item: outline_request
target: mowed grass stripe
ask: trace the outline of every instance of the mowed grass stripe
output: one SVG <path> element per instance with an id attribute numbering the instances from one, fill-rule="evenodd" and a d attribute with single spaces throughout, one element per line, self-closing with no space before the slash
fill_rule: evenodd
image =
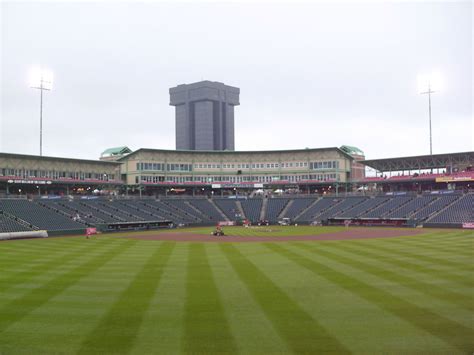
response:
<path id="1" fill-rule="evenodd" d="M 4 292 L 10 288 L 22 283 L 26 282 L 37 276 L 43 275 L 49 271 L 64 266 L 64 264 L 72 262 L 83 255 L 84 251 L 91 248 L 90 244 L 85 243 L 79 248 L 75 248 L 68 252 L 64 252 L 57 254 L 57 252 L 53 254 L 49 254 L 49 259 L 43 263 L 31 265 L 28 269 L 16 272 L 10 272 L 8 277 L 0 280 L 0 292 Z"/>
<path id="2" fill-rule="evenodd" d="M 339 250 L 337 245 L 326 243 L 317 247 L 306 244 L 298 243 L 295 246 L 299 248 L 324 257 L 331 259 L 382 279 L 416 291 L 422 293 L 428 297 L 436 298 L 442 301 L 457 305 L 469 311 L 474 311 L 474 303 L 472 297 L 458 293 L 454 293 L 447 289 L 430 283 L 427 283 L 417 278 L 411 277 L 406 274 L 402 275 L 387 268 L 380 264 L 374 264 L 366 262 L 360 260 L 362 255 L 353 254 L 349 256 L 342 255 L 343 247 Z"/>
<path id="3" fill-rule="evenodd" d="M 404 243 L 396 244 L 398 243 L 388 243 L 384 241 L 369 240 L 366 245 L 371 248 L 377 248 L 381 252 L 397 255 L 401 258 L 416 259 L 421 262 L 439 265 L 439 267 L 448 270 L 457 269 L 461 265 L 465 264 L 465 261 L 471 259 L 466 255 L 461 255 L 458 251 L 445 248 L 438 250 L 427 246 Z M 466 251 L 466 247 L 460 247 L 460 250 Z M 473 254 L 469 251 L 467 252 L 472 254 Z M 418 258 L 419 255 L 421 259 Z"/>
<path id="4" fill-rule="evenodd" d="M 77 244 L 81 243 L 80 238 L 70 237 L 65 238 L 52 238 L 28 239 L 16 240 L 0 241 L 0 252 L 3 254 L 10 255 L 23 256 L 21 255 L 29 256 L 38 252 L 49 251 L 55 251 L 63 249 L 66 245 L 70 245 Z M 21 248 L 17 247 L 22 244 Z"/>
<path id="5" fill-rule="evenodd" d="M 444 265 L 457 267 L 463 262 L 449 260 L 443 257 L 443 251 L 444 247 L 442 245 L 436 246 L 436 244 L 443 243 L 443 239 L 439 240 L 437 235 L 437 239 L 430 239 L 430 242 L 426 241 L 426 243 L 422 242 L 416 243 L 418 242 L 411 241 L 411 243 L 399 243 L 395 240 L 384 240 L 376 245 L 382 250 L 387 250 L 393 253 L 397 253 L 401 255 L 413 256 L 413 250 L 419 249 L 424 251 L 429 250 L 438 253 L 439 257 L 432 257 L 428 255 L 421 255 L 423 259 L 432 263 L 436 263 Z M 450 238 L 449 244 L 452 248 L 452 243 L 456 243 Z M 451 257 L 453 253 L 450 251 L 446 253 Z M 463 249 L 459 251 L 463 254 Z M 469 256 L 469 252 L 468 254 L 464 256 Z M 407 249 L 406 247 L 410 247 Z"/>
<path id="6" fill-rule="evenodd" d="M 416 241 L 400 243 L 397 243 L 393 241 L 385 241 L 378 243 L 380 246 L 396 250 L 403 250 L 407 249 L 412 250 L 423 250 L 426 256 L 435 255 L 441 259 L 450 262 L 453 256 L 456 255 L 459 260 L 472 257 L 472 252 L 469 247 L 472 247 L 472 243 L 466 242 L 467 240 L 465 236 L 460 239 L 452 240 L 447 233 L 444 237 L 450 241 L 448 242 L 443 242 L 437 238 L 428 238 L 428 241 Z"/>
<path id="7" fill-rule="evenodd" d="M 461 285 L 472 287 L 472 280 L 465 277 L 457 272 L 452 270 L 464 270 L 466 264 L 461 264 L 454 268 L 450 267 L 449 270 L 445 269 L 438 269 L 439 264 L 431 257 L 429 261 L 420 253 L 408 253 L 412 255 L 407 256 L 406 253 L 398 252 L 400 251 L 387 248 L 382 248 L 371 243 L 365 243 L 364 248 L 369 251 L 373 251 L 382 257 L 393 258 L 404 264 L 414 271 L 425 273 L 430 273 L 435 270 L 437 277 L 450 282 L 454 282 Z M 432 268 L 436 265 L 436 269 Z"/>
<path id="8" fill-rule="evenodd" d="M 424 234 L 421 236 L 413 237 L 413 239 L 404 239 L 403 242 L 397 242 L 397 240 L 393 240 L 387 239 L 380 243 L 380 244 L 388 247 L 403 248 L 407 247 L 411 249 L 422 249 L 428 252 L 433 252 L 440 255 L 452 255 L 454 251 L 458 255 L 467 257 L 473 254 L 467 247 L 472 246 L 472 238 L 474 234 L 462 233 L 454 233 L 434 234 Z"/>
<path id="9" fill-rule="evenodd" d="M 227 259 L 223 254 L 217 243 L 207 243 L 207 248 L 209 259 L 217 284 L 232 333 L 239 347 L 239 352 L 245 354 L 260 353 L 264 354 L 285 353 L 292 353 L 284 339 L 282 339 L 272 324 L 248 290 Z M 261 248 L 257 244 L 252 244 L 252 254 Z M 266 255 L 259 254 L 261 260 L 266 259 Z M 241 251 L 248 256 L 248 250 Z"/>
<path id="10" fill-rule="evenodd" d="M 314 260 L 274 243 L 269 243 L 264 245 L 274 252 L 284 256 L 295 263 L 303 267 L 317 275 L 337 284 L 356 295 L 373 303 L 385 310 L 443 340 L 447 343 L 464 352 L 471 352 L 474 345 L 472 340 L 473 330 L 439 315 L 427 309 L 420 307 L 390 293 L 382 289 L 329 267 L 321 262 Z"/>
<path id="11" fill-rule="evenodd" d="M 67 244 L 61 243 L 54 247 L 52 247 L 49 242 L 44 248 L 35 248 L 32 240 L 23 240 L 19 241 L 14 241 L 10 243 L 23 252 L 18 253 L 13 250 L 0 249 L 0 254 L 2 257 L 0 260 L 0 267 L 3 272 L 11 271 L 15 271 L 19 268 L 27 267 L 34 264 L 41 263 L 49 259 L 53 255 L 59 253 L 63 253 L 68 250 L 75 250 L 79 244 L 77 243 L 69 243 Z"/>
<path id="12" fill-rule="evenodd" d="M 79 354 L 102 353 L 128 353 L 133 346 L 140 326 L 162 277 L 163 271 L 176 243 L 172 242 L 166 242 L 159 245 L 140 270 L 125 291 L 121 293 L 118 299 L 108 312 L 91 332 L 83 342 L 78 352 Z"/>
<path id="13" fill-rule="evenodd" d="M 448 297 L 454 302 L 469 309 L 474 310 L 474 299 L 472 293 L 468 294 L 457 292 L 446 287 L 441 287 L 429 282 L 422 281 L 422 275 L 420 278 L 418 274 L 428 275 L 431 280 L 444 280 L 439 274 L 439 270 L 417 267 L 393 257 L 366 250 L 365 245 L 355 246 L 354 244 L 344 243 L 340 243 L 335 248 L 339 250 L 354 254 L 362 258 L 369 260 L 373 260 L 374 262 L 391 265 L 398 269 L 406 270 L 407 274 L 403 275 L 407 282 L 416 287 L 419 284 L 426 288 L 427 293 L 431 296 L 439 297 L 443 297 L 442 294 Z M 474 281 L 471 273 L 466 273 L 465 281 L 471 284 L 471 287 L 474 286 Z M 334 247 L 331 245 L 327 244 L 323 247 Z M 445 280 L 451 283 L 452 279 Z M 387 265 L 382 269 L 387 270 Z M 378 263 L 378 268 L 382 267 Z M 392 273 L 389 269 L 388 273 Z M 408 274 L 413 276 L 407 276 Z"/>
<path id="14" fill-rule="evenodd" d="M 176 243 L 174 248 L 162 273 L 159 284 L 150 302 L 150 306 L 144 317 L 136 338 L 135 343 L 130 353 L 135 355 L 150 354 L 158 352 L 162 354 L 175 354 L 182 350 L 182 343 L 184 331 L 184 302 L 186 291 L 186 281 L 188 253 L 189 243 Z"/>
<path id="15" fill-rule="evenodd" d="M 320 353 L 324 352 L 345 353 L 349 352 L 337 339 L 332 336 L 314 319 L 307 313 L 302 308 L 251 262 L 234 246 L 230 244 L 220 244 L 219 246 L 233 268 L 270 321 L 281 337 L 295 353 Z"/>
<path id="16" fill-rule="evenodd" d="M 207 257 L 205 246 L 201 243 L 197 244 L 192 243 L 189 248 L 186 285 L 185 314 L 185 332 L 183 341 L 185 353 L 237 353 L 237 347 L 226 318 L 218 290 Z"/>
<path id="17" fill-rule="evenodd" d="M 48 302 L 50 299 L 59 294 L 88 274 L 93 272 L 137 243 L 137 241 L 128 241 L 114 246 L 110 249 L 100 253 L 89 260 L 66 272 L 56 277 L 42 286 L 34 289 L 25 295 L 10 302 L 0 309 L 0 333 L 12 324 L 20 320 L 35 309 Z"/>

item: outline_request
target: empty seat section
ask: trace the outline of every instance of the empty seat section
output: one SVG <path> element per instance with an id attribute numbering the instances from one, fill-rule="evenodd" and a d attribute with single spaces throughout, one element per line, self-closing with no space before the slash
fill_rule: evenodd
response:
<path id="1" fill-rule="evenodd" d="M 304 213 L 294 220 L 305 222 L 311 222 L 315 220 L 316 215 L 319 215 L 326 210 L 334 206 L 342 201 L 342 199 L 332 198 L 322 198 L 317 200 L 315 204 L 311 205 Z"/>
<path id="2" fill-rule="evenodd" d="M 414 198 L 411 196 L 398 196 L 389 199 L 384 203 L 379 205 L 371 210 L 366 212 L 359 217 L 363 218 L 382 218 L 387 214 L 393 211 L 412 200 Z"/>
<path id="3" fill-rule="evenodd" d="M 115 201 L 102 201 L 101 204 L 103 205 L 107 205 L 108 207 L 115 208 L 124 213 L 130 216 L 130 215 L 134 217 L 138 220 L 147 221 L 151 221 L 158 220 L 154 216 L 147 212 L 142 210 L 134 205 L 129 203 L 125 200 L 117 200 Z"/>
<path id="4" fill-rule="evenodd" d="M 184 212 L 186 216 L 188 216 L 191 222 L 199 223 L 203 220 L 207 219 L 208 218 L 194 208 L 190 206 L 188 201 L 179 199 L 171 200 L 173 199 L 169 199 L 167 200 L 163 200 L 168 204 L 171 208 L 171 206 Z"/>
<path id="5" fill-rule="evenodd" d="M 125 221 L 130 222 L 143 221 L 143 218 L 137 216 L 128 212 L 124 211 L 123 209 L 109 201 L 102 201 L 98 200 L 100 201 L 90 201 L 90 204 L 94 207 L 100 210 L 113 215 L 119 217 Z"/>
<path id="6" fill-rule="evenodd" d="M 287 210 L 281 217 L 289 218 L 293 219 L 304 210 L 313 203 L 317 199 L 313 198 L 295 198 L 292 203 Z"/>
<path id="7" fill-rule="evenodd" d="M 89 224 L 103 223 L 103 221 L 99 219 L 92 215 L 82 214 L 76 210 L 72 209 L 68 207 L 68 200 L 64 199 L 65 200 L 61 199 L 57 200 L 40 200 L 38 203 L 58 212 L 58 213 L 66 215 L 68 218 Z"/>
<path id="8" fill-rule="evenodd" d="M 119 220 L 110 215 L 96 210 L 87 205 L 84 205 L 76 201 L 61 200 L 56 204 L 72 211 L 73 215 L 79 215 L 80 219 L 94 224 L 118 222 Z"/>
<path id="9" fill-rule="evenodd" d="M 389 198 L 385 197 L 377 197 L 373 198 L 367 198 L 361 203 L 351 208 L 344 211 L 344 212 L 340 213 L 338 217 L 343 218 L 353 218 L 360 217 L 360 216 L 368 211 L 389 200 Z"/>
<path id="10" fill-rule="evenodd" d="M 432 218 L 428 220 L 431 223 L 459 224 L 464 223 L 474 223 L 474 194 L 470 194 L 460 197 L 458 201 L 455 202 L 450 206 Z"/>
<path id="11" fill-rule="evenodd" d="M 288 204 L 289 200 L 288 198 L 273 198 L 267 200 L 267 209 L 265 215 L 265 219 L 271 222 L 274 222 L 278 221 L 278 217 L 282 211 L 283 211 L 287 204 Z"/>
<path id="12" fill-rule="evenodd" d="M 328 208 L 315 218 L 316 221 L 322 221 L 331 218 L 337 217 L 342 214 L 346 211 L 356 208 L 363 203 L 368 201 L 366 197 L 348 197 L 343 199 L 340 203 L 338 203 L 333 206 Z"/>
<path id="13" fill-rule="evenodd" d="M 0 233 L 18 232 L 27 231 L 31 231 L 35 229 L 29 227 L 6 216 L 2 213 L 0 213 Z"/>
<path id="14" fill-rule="evenodd" d="M 129 219 L 124 217 L 121 212 L 115 213 L 113 212 L 100 207 L 97 202 L 93 201 L 83 200 L 85 201 L 79 201 L 79 204 L 86 208 L 91 213 L 94 215 L 101 216 L 99 217 L 105 220 L 105 221 L 109 223 L 118 222 L 129 222 Z"/>
<path id="15" fill-rule="evenodd" d="M 152 215 L 157 220 L 166 220 L 165 215 L 167 215 L 163 212 L 157 210 L 157 209 L 150 206 L 146 204 L 141 201 L 130 201 L 126 203 L 131 204 L 135 206 L 141 210 Z"/>
<path id="16" fill-rule="evenodd" d="M 3 210 L 43 230 L 53 231 L 66 230 L 81 229 L 85 228 L 85 224 L 73 221 L 73 220 L 48 208 L 27 200 L 13 199 L 9 199 L 7 200 L 0 200 L 0 210 Z"/>
<path id="17" fill-rule="evenodd" d="M 222 221 L 224 218 L 220 213 L 208 200 L 204 199 L 196 199 L 194 200 L 188 200 L 189 203 L 199 210 L 207 217 L 208 221 L 213 222 L 215 222 Z"/>
<path id="18" fill-rule="evenodd" d="M 158 202 L 168 207 L 173 214 L 179 215 L 182 222 L 180 223 L 198 223 L 209 218 L 201 212 L 197 212 L 196 209 L 191 206 L 187 200 L 180 200 L 172 199 L 163 200 Z"/>
<path id="19" fill-rule="evenodd" d="M 163 215 L 164 220 L 170 220 L 175 223 L 179 224 L 180 223 L 189 223 L 194 220 L 183 211 L 173 206 L 167 205 L 168 201 L 166 200 L 161 201 L 153 200 L 142 201 L 144 205 L 156 210 L 158 214 Z"/>
<path id="20" fill-rule="evenodd" d="M 417 220 L 423 220 L 429 217 L 435 212 L 439 211 L 443 209 L 454 201 L 459 198 L 459 196 L 453 195 L 447 195 L 445 196 L 441 196 L 436 200 L 422 209 L 421 209 L 413 215 L 413 218 Z"/>
<path id="21" fill-rule="evenodd" d="M 234 199 L 213 199 L 214 203 L 218 206 L 229 219 L 229 220 L 234 221 L 239 218 L 240 214 L 241 214 L 239 209 Z"/>
<path id="22" fill-rule="evenodd" d="M 258 222 L 260 218 L 260 215 L 263 201 L 259 198 L 260 199 L 253 199 L 241 200 L 240 202 L 246 218 L 252 222 Z"/>
<path id="23" fill-rule="evenodd" d="M 408 218 L 412 215 L 417 211 L 423 208 L 438 198 L 435 196 L 429 195 L 425 195 L 420 197 L 416 197 L 411 201 L 392 212 L 387 215 L 386 218 Z"/>

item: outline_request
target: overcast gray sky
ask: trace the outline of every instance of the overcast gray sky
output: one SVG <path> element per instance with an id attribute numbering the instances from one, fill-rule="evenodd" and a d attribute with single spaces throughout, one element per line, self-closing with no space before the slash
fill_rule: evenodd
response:
<path id="1" fill-rule="evenodd" d="M 451 2 L 315 3 L 127 3 L 93 2 L 71 3 L 22 3 L 7 1 L 1 3 L 1 100 L 0 151 L 28 154 L 39 154 L 39 92 L 28 86 L 28 74 L 31 67 L 41 65 L 54 71 L 54 89 L 44 95 L 44 155 L 96 159 L 105 148 L 124 145 L 132 148 L 175 149 L 174 107 L 169 106 L 169 88 L 182 83 L 190 83 L 204 79 L 223 82 L 241 89 L 241 105 L 235 108 L 236 150 L 284 149 L 354 145 L 365 151 L 367 159 L 424 154 L 429 154 L 428 123 L 428 98 L 417 93 L 417 74 L 435 71 L 442 73 L 444 85 L 432 98 L 433 138 L 434 153 L 474 151 L 473 86 L 473 11 L 471 1 Z"/>

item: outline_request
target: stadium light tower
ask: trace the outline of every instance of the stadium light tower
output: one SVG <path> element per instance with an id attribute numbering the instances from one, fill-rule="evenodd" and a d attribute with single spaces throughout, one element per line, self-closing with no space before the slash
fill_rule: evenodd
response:
<path id="1" fill-rule="evenodd" d="M 436 92 L 440 90 L 442 81 L 439 73 L 433 73 L 429 75 L 418 75 L 418 90 L 422 95 L 426 94 L 428 95 L 429 121 L 429 133 L 430 151 L 430 155 L 432 155 L 432 129 L 431 106 L 431 94 Z"/>
<path id="2" fill-rule="evenodd" d="M 42 156 L 42 132 L 43 110 L 43 91 L 47 90 L 48 91 L 52 90 L 53 76 L 52 72 L 49 70 L 41 68 L 36 68 L 31 70 L 30 75 L 30 87 L 36 89 L 40 90 L 40 156 Z"/>

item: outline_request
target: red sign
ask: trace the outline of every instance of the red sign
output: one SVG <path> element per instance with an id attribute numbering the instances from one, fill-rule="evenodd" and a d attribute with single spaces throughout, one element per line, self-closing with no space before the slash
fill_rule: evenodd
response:
<path id="1" fill-rule="evenodd" d="M 474 223 L 472 222 L 468 223 L 463 223 L 462 227 L 468 229 L 474 229 Z"/>
<path id="2" fill-rule="evenodd" d="M 88 228 L 86 228 L 86 235 L 88 235 L 88 236 L 93 234 L 97 234 L 97 229 L 92 227 Z"/>
<path id="3" fill-rule="evenodd" d="M 221 226 L 234 226 L 235 224 L 235 222 L 233 221 L 221 221 L 216 225 Z"/>

